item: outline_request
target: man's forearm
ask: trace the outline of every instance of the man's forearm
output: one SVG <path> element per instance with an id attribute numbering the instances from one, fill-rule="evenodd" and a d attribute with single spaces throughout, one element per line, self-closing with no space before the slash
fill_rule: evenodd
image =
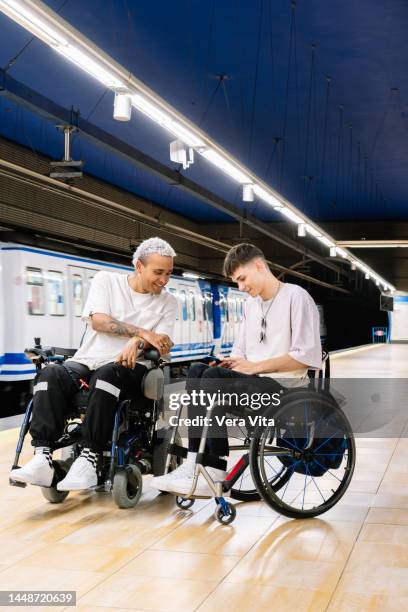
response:
<path id="1" fill-rule="evenodd" d="M 92 315 L 92 328 L 96 331 L 106 333 L 110 333 L 115 335 L 129 337 L 138 336 L 142 336 L 145 330 L 129 323 L 119 321 L 107 315 L 97 314 Z"/>
<path id="2" fill-rule="evenodd" d="M 284 355 L 279 357 L 269 359 L 261 361 L 257 363 L 257 374 L 279 372 L 286 372 L 301 369 L 307 368 L 308 366 L 294 359 L 288 355 Z"/>

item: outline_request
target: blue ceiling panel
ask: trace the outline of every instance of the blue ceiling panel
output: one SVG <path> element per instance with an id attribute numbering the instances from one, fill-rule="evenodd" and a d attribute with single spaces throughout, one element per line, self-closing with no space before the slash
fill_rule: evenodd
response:
<path id="1" fill-rule="evenodd" d="M 406 35 L 408 4 L 405 0 L 298 0 L 293 8 L 290 0 L 217 1 L 180 0 L 176 3 L 157 1 L 105 0 L 48 0 L 47 4 L 181 112 L 202 127 L 213 138 L 316 221 L 407 218 L 408 163 L 408 39 Z M 116 123 L 112 117 L 113 94 L 37 40 L 30 41 L 32 36 L 0 13 L 0 67 L 8 67 L 8 74 L 64 107 L 73 107 L 92 123 L 170 167 L 169 152 L 170 136 L 135 112 L 130 123 Z M 220 221 L 228 218 L 214 209 L 136 168 L 119 156 L 100 151 L 83 136 L 77 136 L 74 151 L 84 159 L 86 171 L 192 218 Z M 54 157 L 61 157 L 55 130 L 46 120 L 14 107 L 7 113 L 2 99 L 0 133 Z M 237 207 L 243 209 L 238 186 L 208 165 L 199 155 L 186 175 Z M 277 220 L 276 214 L 260 202 L 251 208 L 260 219 Z"/>

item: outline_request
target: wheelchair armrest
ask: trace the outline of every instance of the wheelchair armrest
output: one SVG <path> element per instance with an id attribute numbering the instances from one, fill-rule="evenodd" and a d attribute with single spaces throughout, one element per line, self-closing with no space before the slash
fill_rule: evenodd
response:
<path id="1" fill-rule="evenodd" d="M 149 348 L 143 351 L 143 358 L 150 361 L 157 362 L 160 360 L 160 354 L 158 350 L 154 348 Z"/>
<path id="2" fill-rule="evenodd" d="M 60 347 L 50 347 L 52 351 L 52 356 L 58 355 L 62 356 L 66 358 L 74 356 L 74 355 L 77 351 L 77 349 L 64 348 Z"/>

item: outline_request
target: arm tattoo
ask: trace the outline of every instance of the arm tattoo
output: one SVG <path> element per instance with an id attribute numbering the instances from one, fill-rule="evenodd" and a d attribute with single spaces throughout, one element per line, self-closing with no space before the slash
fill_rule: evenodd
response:
<path id="1" fill-rule="evenodd" d="M 99 324 L 98 331 L 115 334 L 116 335 L 130 337 L 137 335 L 141 332 L 141 328 L 139 328 L 131 324 L 125 323 L 117 320 L 112 317 L 107 316 L 105 320 Z"/>

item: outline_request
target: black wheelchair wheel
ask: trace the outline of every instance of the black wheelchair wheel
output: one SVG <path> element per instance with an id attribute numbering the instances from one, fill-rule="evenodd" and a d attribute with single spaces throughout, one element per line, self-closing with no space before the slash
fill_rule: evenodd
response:
<path id="1" fill-rule="evenodd" d="M 322 395 L 311 391 L 301 393 L 295 392 L 292 400 L 290 396 L 272 416 L 274 425 L 259 426 L 254 433 L 250 451 L 250 462 L 252 477 L 263 500 L 276 511 L 285 516 L 292 518 L 305 518 L 318 516 L 333 507 L 345 493 L 350 483 L 355 465 L 356 453 L 354 437 L 348 420 L 329 394 Z M 278 487 L 270 483 L 273 474 L 282 475 Z"/>
<path id="2" fill-rule="evenodd" d="M 54 504 L 61 503 L 65 500 L 69 493 L 69 491 L 61 491 L 57 490 L 55 481 L 55 486 L 47 487 L 41 487 L 42 494 L 47 501 Z M 53 463 L 56 473 L 56 477 L 55 479 L 57 482 L 63 479 L 68 472 L 72 464 L 71 461 L 58 460 L 54 460 Z"/>
<path id="3" fill-rule="evenodd" d="M 176 505 L 181 509 L 187 509 L 191 508 L 194 504 L 195 503 L 195 499 L 185 498 L 181 496 L 176 496 Z"/>
<path id="4" fill-rule="evenodd" d="M 130 464 L 116 472 L 114 478 L 112 492 L 112 496 L 114 501 L 118 507 L 123 509 L 132 508 L 136 506 L 142 494 L 143 482 L 141 471 L 136 465 Z"/>
<path id="5" fill-rule="evenodd" d="M 214 518 L 220 523 L 224 525 L 230 524 L 235 520 L 236 516 L 236 509 L 233 504 L 227 503 L 226 506 L 227 506 L 228 514 L 225 513 L 224 509 L 221 504 L 218 504 L 214 513 Z"/>

